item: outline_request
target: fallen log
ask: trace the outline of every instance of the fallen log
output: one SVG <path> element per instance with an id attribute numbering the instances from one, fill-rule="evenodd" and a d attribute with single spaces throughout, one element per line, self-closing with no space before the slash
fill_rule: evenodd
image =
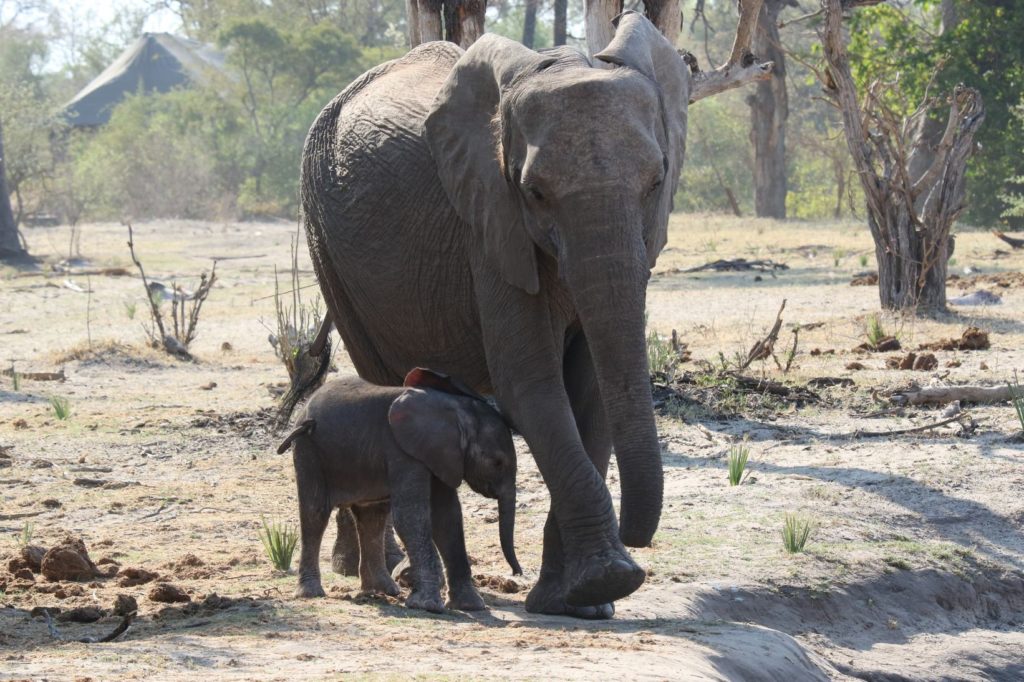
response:
<path id="1" fill-rule="evenodd" d="M 963 403 L 988 404 L 1010 401 L 1014 396 L 1013 390 L 1009 385 L 991 387 L 966 385 L 962 386 L 932 387 L 922 388 L 916 386 L 895 392 L 888 397 L 889 401 L 895 405 L 939 405 L 959 401 Z"/>
<path id="2" fill-rule="evenodd" d="M 784 263 L 780 263 L 770 260 L 757 259 L 749 261 L 743 257 L 734 259 L 720 259 L 698 266 L 682 270 L 679 272 L 688 273 L 707 271 L 723 272 L 728 271 L 752 271 L 773 272 L 777 270 L 788 270 L 789 266 Z"/>
<path id="3" fill-rule="evenodd" d="M 993 230 L 992 232 L 994 236 L 1010 246 L 1014 249 L 1024 248 L 1024 239 L 1020 239 L 1009 236 L 998 230 Z"/>
<path id="4" fill-rule="evenodd" d="M 24 372 L 13 370 L 15 369 L 8 369 L 0 370 L 0 375 L 8 377 L 12 377 L 16 374 L 21 379 L 25 379 L 37 381 L 58 381 L 62 382 L 66 380 L 66 376 L 63 369 L 58 372 Z"/>

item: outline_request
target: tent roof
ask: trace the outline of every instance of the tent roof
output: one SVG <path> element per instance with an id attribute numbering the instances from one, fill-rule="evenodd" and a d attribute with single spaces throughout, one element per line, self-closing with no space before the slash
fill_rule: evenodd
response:
<path id="1" fill-rule="evenodd" d="M 224 55 L 211 46 L 167 33 L 145 33 L 73 98 L 63 109 L 63 115 L 72 126 L 97 126 L 107 122 L 114 107 L 129 94 L 140 92 L 166 92 L 177 86 L 208 82 L 213 74 L 224 70 Z"/>

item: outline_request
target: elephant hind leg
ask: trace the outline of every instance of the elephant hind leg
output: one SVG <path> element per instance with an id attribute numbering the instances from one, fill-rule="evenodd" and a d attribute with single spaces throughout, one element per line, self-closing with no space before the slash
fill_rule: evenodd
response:
<path id="1" fill-rule="evenodd" d="M 362 590 L 368 592 L 378 592 L 392 596 L 396 596 L 401 592 L 386 567 L 384 538 L 387 523 L 389 503 L 384 502 L 374 504 L 354 506 L 352 510 L 356 520 L 359 539 L 359 572 Z"/>
<path id="2" fill-rule="evenodd" d="M 346 576 L 358 576 L 360 555 L 356 523 L 351 509 L 342 507 L 337 511 L 337 534 L 332 553 L 332 570 L 336 573 Z"/>

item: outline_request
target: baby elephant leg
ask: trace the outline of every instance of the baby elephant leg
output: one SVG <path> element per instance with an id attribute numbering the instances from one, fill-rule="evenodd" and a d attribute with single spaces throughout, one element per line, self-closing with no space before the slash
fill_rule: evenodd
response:
<path id="1" fill-rule="evenodd" d="M 413 588 L 406 601 L 406 607 L 440 613 L 444 611 L 444 603 L 439 595 L 442 570 L 437 558 L 432 539 L 430 514 L 431 474 L 423 465 L 411 458 L 403 458 L 388 472 L 391 479 L 391 507 L 395 527 L 408 553 L 411 569 Z"/>
<path id="2" fill-rule="evenodd" d="M 397 541 L 391 513 L 389 505 L 387 514 L 385 532 L 384 530 L 385 552 L 388 571 L 391 571 L 405 559 L 405 553 L 399 545 Z"/>
<path id="3" fill-rule="evenodd" d="M 319 468 L 310 459 L 302 447 L 298 445 L 293 456 L 295 466 L 299 508 L 301 543 L 299 567 L 299 584 L 295 594 L 298 597 L 320 597 L 325 596 L 320 577 L 319 558 L 322 537 L 330 517 L 330 509 L 327 495 Z"/>
<path id="4" fill-rule="evenodd" d="M 353 514 L 348 508 L 338 509 L 337 518 L 337 535 L 332 554 L 332 570 L 336 573 L 347 576 L 354 576 L 358 575 L 360 556 L 356 526 Z"/>
<path id="5" fill-rule="evenodd" d="M 465 544 L 462 512 L 457 492 L 434 477 L 432 481 L 431 500 L 432 532 L 434 542 L 441 555 L 447 574 L 448 593 L 447 608 L 468 611 L 485 609 L 485 605 L 474 585 Z"/>
<path id="6" fill-rule="evenodd" d="M 385 555 L 385 544 L 384 539 L 389 507 L 387 502 L 356 506 L 351 509 L 355 517 L 359 541 L 359 574 L 362 590 L 366 592 L 379 592 L 396 597 L 401 592 L 387 569 Z"/>

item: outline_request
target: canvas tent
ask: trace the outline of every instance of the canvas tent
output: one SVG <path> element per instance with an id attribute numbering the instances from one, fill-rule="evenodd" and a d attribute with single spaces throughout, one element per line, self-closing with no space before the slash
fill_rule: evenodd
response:
<path id="1" fill-rule="evenodd" d="M 206 83 L 215 75 L 224 71 L 224 56 L 211 46 L 167 33 L 145 33 L 109 66 L 74 97 L 63 109 L 63 116 L 73 127 L 94 127 L 107 123 L 114 107 L 130 94 L 141 92 L 163 92 L 192 83 Z"/>

